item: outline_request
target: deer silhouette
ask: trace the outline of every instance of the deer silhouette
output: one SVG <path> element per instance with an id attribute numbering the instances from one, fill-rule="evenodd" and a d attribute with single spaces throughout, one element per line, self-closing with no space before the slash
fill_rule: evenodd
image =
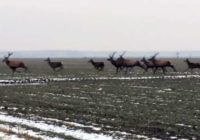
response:
<path id="1" fill-rule="evenodd" d="M 3 63 L 4 61 L 11 70 L 12 70 L 12 74 L 14 74 L 18 68 L 22 68 L 26 71 L 28 71 L 28 67 L 24 64 L 24 62 L 16 60 L 11 60 L 9 59 L 10 57 L 13 53 L 8 53 L 8 55 L 7 57 L 6 55 L 2 61 Z"/>
<path id="2" fill-rule="evenodd" d="M 91 58 L 88 62 L 92 64 L 93 65 L 95 69 L 102 71 L 103 70 L 105 65 L 104 66 L 104 62 L 96 62 L 92 59 Z"/>
<path id="3" fill-rule="evenodd" d="M 153 62 L 146 60 L 146 58 L 144 57 L 140 60 L 146 65 L 145 70 L 146 73 L 149 69 L 152 69 L 153 73 L 155 68 L 156 68 Z"/>
<path id="4" fill-rule="evenodd" d="M 52 62 L 49 57 L 43 61 L 47 61 L 49 65 L 53 70 L 55 73 L 56 69 L 58 69 L 59 67 L 60 70 L 63 69 L 63 64 L 60 62 Z"/>
<path id="5" fill-rule="evenodd" d="M 122 65 L 122 60 L 115 60 L 114 58 L 114 54 L 115 56 L 116 52 L 112 52 L 114 53 L 108 57 L 110 58 L 106 59 L 111 62 L 111 63 L 116 69 L 116 74 L 124 68 L 123 63 Z"/>
<path id="6" fill-rule="evenodd" d="M 159 53 L 157 53 L 149 59 L 148 60 L 152 62 L 155 66 L 154 73 L 154 75 L 158 68 L 161 68 L 163 70 L 163 74 L 165 74 L 166 70 L 167 72 L 166 68 L 169 67 L 173 69 L 175 73 L 176 71 L 176 70 L 174 66 L 175 65 L 172 65 L 170 61 L 166 60 L 157 60 L 156 57 Z"/>
<path id="7" fill-rule="evenodd" d="M 200 63 L 194 63 L 189 61 L 191 60 L 187 59 L 183 61 L 186 62 L 188 66 L 188 67 L 185 71 L 189 69 L 191 70 L 192 73 L 193 71 L 193 69 L 199 69 L 200 67 Z"/>
<path id="8" fill-rule="evenodd" d="M 121 62 L 123 67 L 126 68 L 125 74 L 126 73 L 128 72 L 128 69 L 132 69 L 132 68 L 136 67 L 136 66 L 141 68 L 144 69 L 144 66 L 139 62 L 141 61 L 135 60 L 126 59 L 123 57 L 126 52 L 124 52 L 119 56 L 120 57 L 116 60 Z"/>

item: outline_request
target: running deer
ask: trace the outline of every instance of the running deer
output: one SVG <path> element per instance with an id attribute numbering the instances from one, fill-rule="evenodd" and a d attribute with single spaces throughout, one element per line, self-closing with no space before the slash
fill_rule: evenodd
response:
<path id="1" fill-rule="evenodd" d="M 149 69 L 153 69 L 152 70 L 154 73 L 155 66 L 153 62 L 146 60 L 146 58 L 144 57 L 140 60 L 146 65 L 145 70 L 146 73 Z"/>
<path id="2" fill-rule="evenodd" d="M 49 57 L 43 61 L 47 61 L 49 65 L 53 70 L 55 72 L 58 67 L 60 70 L 63 69 L 63 64 L 60 62 L 52 62 Z"/>
<path id="3" fill-rule="evenodd" d="M 192 73 L 194 71 L 192 70 L 196 68 L 199 69 L 200 67 L 200 63 L 194 63 L 189 61 L 189 59 L 185 59 L 187 60 L 183 60 L 187 63 L 188 67 L 185 71 L 189 69 L 191 70 Z"/>
<path id="4" fill-rule="evenodd" d="M 28 71 L 28 67 L 24 64 L 24 62 L 16 60 L 11 60 L 9 59 L 10 57 L 13 53 L 8 53 L 8 56 L 5 56 L 3 60 L 1 61 L 4 62 L 5 62 L 10 69 L 11 69 L 13 73 L 11 74 L 14 74 L 18 68 L 22 68 L 26 71 L 24 72 Z"/>
<path id="5" fill-rule="evenodd" d="M 117 60 L 121 62 L 122 62 L 123 67 L 127 69 L 126 70 L 125 72 L 126 74 L 129 68 L 133 68 L 136 67 L 136 66 L 141 68 L 144 69 L 144 66 L 139 62 L 141 61 L 135 60 L 126 59 L 123 57 L 126 52 L 123 52 Z"/>
<path id="6" fill-rule="evenodd" d="M 110 57 L 106 60 L 110 61 L 113 66 L 115 66 L 116 70 L 116 73 L 118 73 L 120 69 L 120 71 L 123 69 L 123 65 L 121 60 L 115 60 L 114 58 L 114 54 L 115 56 L 116 52 L 113 52 L 113 54 L 109 56 Z"/>
<path id="7" fill-rule="evenodd" d="M 172 65 L 170 61 L 166 60 L 157 60 L 156 57 L 159 53 L 157 53 L 149 59 L 148 60 L 152 62 L 155 66 L 154 73 L 154 75 L 158 68 L 161 68 L 162 69 L 164 74 L 165 74 L 167 66 L 168 67 L 169 67 L 173 69 L 175 73 L 176 71 L 176 70 L 174 66 L 175 65 Z"/>
<path id="8" fill-rule="evenodd" d="M 92 59 L 91 58 L 88 62 L 92 64 L 94 67 L 96 69 L 100 71 L 102 71 L 103 70 L 105 65 L 104 66 L 104 62 L 96 62 Z"/>

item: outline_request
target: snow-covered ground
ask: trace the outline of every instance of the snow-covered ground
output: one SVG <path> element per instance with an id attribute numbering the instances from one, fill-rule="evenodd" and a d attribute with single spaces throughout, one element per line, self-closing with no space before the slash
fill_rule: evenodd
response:
<path id="1" fill-rule="evenodd" d="M 0 140 L 26 140 L 24 138 L 20 138 L 16 135 L 7 134 L 2 132 L 0 132 Z"/>
<path id="2" fill-rule="evenodd" d="M 15 127 L 9 127 L 11 126 L 1 124 L 0 127 L 1 128 L 8 129 L 18 134 L 18 133 L 20 134 L 24 133 L 34 137 L 39 137 L 44 139 L 59 140 L 63 138 L 55 137 L 51 137 L 43 135 L 43 132 L 51 132 L 57 134 L 61 134 L 66 136 L 70 136 L 78 139 L 89 140 L 107 140 L 118 139 L 111 136 L 102 134 L 103 133 L 87 133 L 80 129 L 74 130 L 69 128 L 65 125 L 61 126 L 57 126 L 52 124 L 49 124 L 45 123 L 45 119 L 40 121 L 29 120 L 24 118 L 20 118 L 11 116 L 4 113 L 0 113 L 0 121 L 1 121 L 6 123 L 17 124 L 20 126 L 24 126 L 40 130 L 40 132 L 36 132 L 24 129 L 25 128 Z M 71 122 L 71 125 L 80 126 L 80 127 L 84 127 L 82 124 L 74 123 Z M 7 136 L 2 133 L 3 137 Z M 96 128 L 91 127 L 92 128 L 98 130 L 100 130 Z M 89 126 L 84 126 L 86 127 L 90 127 Z M 15 136 L 14 134 L 13 137 Z M 12 139 L 11 137 L 10 139 Z"/>
<path id="3" fill-rule="evenodd" d="M 125 132 L 120 132 L 118 131 L 114 132 L 112 131 L 110 135 L 106 134 L 104 134 L 100 132 L 101 128 L 96 127 L 92 126 L 85 126 L 85 125 L 73 122 L 62 121 L 60 120 L 48 118 L 42 118 L 37 116 L 34 118 L 40 118 L 40 120 L 33 120 L 33 117 L 30 117 L 30 119 L 16 117 L 9 115 L 4 112 L 0 112 L 0 121 L 5 123 L 4 124 L 0 124 L 0 130 L 8 130 L 6 131 L 13 132 L 9 134 L 4 132 L 0 132 L 0 140 L 24 140 L 24 138 L 23 137 L 19 137 L 19 135 L 25 134 L 31 137 L 44 139 L 45 140 L 62 140 L 65 138 L 59 137 L 59 133 L 60 135 L 69 136 L 77 139 L 84 140 L 123 140 L 124 138 L 123 136 L 119 137 L 118 137 L 113 134 L 129 135 L 131 135 Z M 90 128 L 97 132 L 98 133 L 93 132 L 89 133 L 79 128 L 86 128 L 84 127 Z M 130 134 L 133 135 L 135 138 L 151 139 L 146 136 Z M 76 127 L 77 125 L 78 129 L 73 129 L 67 126 L 67 124 L 72 125 Z M 56 123 L 55 122 L 62 122 L 64 124 L 60 126 L 54 124 Z M 48 133 L 51 133 L 56 135 L 54 136 L 50 136 L 46 135 L 48 131 Z M 158 140 L 155 138 L 150 138 L 154 140 Z M 53 121 L 52 125 L 49 121 Z"/>

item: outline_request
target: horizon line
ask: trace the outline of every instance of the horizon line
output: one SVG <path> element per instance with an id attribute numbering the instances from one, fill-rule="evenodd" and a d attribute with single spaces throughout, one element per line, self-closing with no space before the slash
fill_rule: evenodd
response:
<path id="1" fill-rule="evenodd" d="M 123 51 L 130 52 L 191 52 L 200 51 L 200 49 L 198 50 L 159 50 L 161 51 L 157 50 L 79 50 L 63 49 L 53 49 L 55 50 L 51 49 L 53 50 L 41 49 L 43 50 L 0 50 L 0 52 L 31 52 L 46 51 L 68 51 L 83 52 L 114 52 L 118 51 L 116 52 L 120 51 L 119 52 Z"/>

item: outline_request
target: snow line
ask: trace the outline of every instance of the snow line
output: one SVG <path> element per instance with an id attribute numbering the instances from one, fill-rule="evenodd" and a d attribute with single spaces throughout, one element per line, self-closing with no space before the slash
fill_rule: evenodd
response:
<path id="1" fill-rule="evenodd" d="M 35 132 L 31 130 L 27 130 L 24 128 L 18 126 L 14 126 L 10 127 L 9 125 L 1 124 L 0 125 L 0 129 L 3 129 L 8 131 L 8 133 L 8 134 L 1 132 L 0 133 L 0 140 L 25 140 L 27 139 L 20 137 L 19 139 L 19 136 L 24 134 L 29 136 L 32 137 L 40 139 L 40 138 L 44 140 L 63 140 L 63 139 L 55 137 L 52 137 L 46 136 L 42 134 L 42 136 L 39 132 Z M 9 134 L 10 131 L 11 134 Z M 13 132 L 14 134 L 11 133 Z"/>
<path id="2" fill-rule="evenodd" d="M 49 124 L 44 123 L 44 121 L 37 121 L 37 122 L 30 120 L 19 118 L 4 114 L 0 114 L 0 121 L 1 121 L 9 123 L 14 123 L 16 124 L 28 126 L 28 127 L 33 128 L 40 129 L 38 130 L 45 131 L 60 134 L 62 134 L 66 136 L 70 136 L 78 139 L 85 140 L 112 140 L 117 139 L 110 136 L 102 134 L 88 133 L 87 133 L 81 130 L 73 130 L 69 129 L 65 126 L 57 126 Z"/>
<path id="3" fill-rule="evenodd" d="M 140 80 L 157 79 L 187 79 L 196 78 L 200 78 L 200 75 L 165 75 L 161 76 L 142 76 L 124 77 L 82 77 L 64 78 L 55 78 L 34 78 L 16 79 L 4 80 L 0 80 L 0 86 L 23 85 L 39 85 L 51 82 L 59 82 L 72 81 L 76 81 L 93 80 Z"/>

